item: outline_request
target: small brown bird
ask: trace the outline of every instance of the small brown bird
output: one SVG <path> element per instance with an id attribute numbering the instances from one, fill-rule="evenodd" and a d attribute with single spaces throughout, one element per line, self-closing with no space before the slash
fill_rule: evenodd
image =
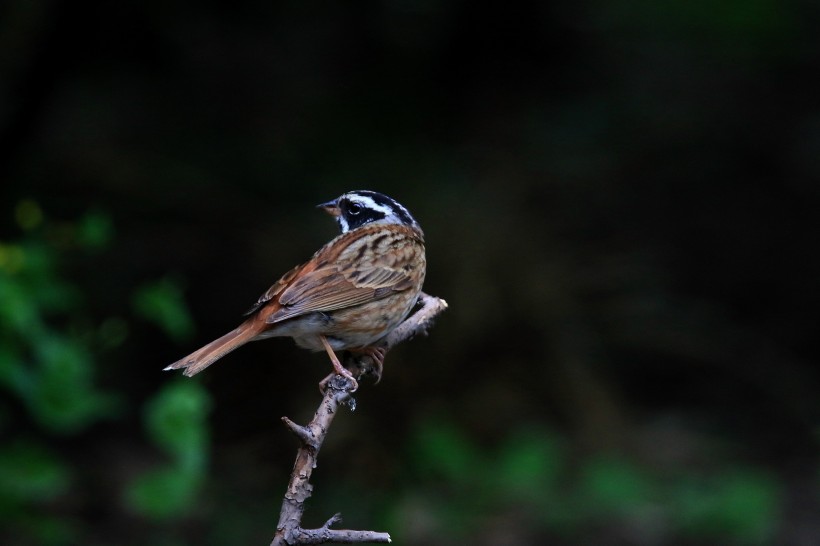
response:
<path id="1" fill-rule="evenodd" d="M 315 351 L 326 350 L 336 373 L 356 381 L 340 363 L 333 351 L 350 350 L 370 355 L 381 371 L 385 351 L 374 346 L 406 318 L 417 301 L 426 274 L 426 262 L 423 231 L 406 208 L 388 196 L 373 191 L 361 190 L 346 193 L 332 201 L 318 205 L 335 218 L 341 229 L 341 234 L 319 249 L 310 260 L 288 272 L 264 293 L 247 313 L 249 317 L 234 330 L 165 368 L 169 370 L 184 368 L 185 376 L 193 376 L 233 350 L 251 341 L 272 337 L 292 337 L 298 346 Z"/>

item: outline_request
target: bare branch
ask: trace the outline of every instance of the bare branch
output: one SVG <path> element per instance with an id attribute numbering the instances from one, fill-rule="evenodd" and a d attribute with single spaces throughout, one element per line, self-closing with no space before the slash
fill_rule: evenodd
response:
<path id="1" fill-rule="evenodd" d="M 418 299 L 418 309 L 396 328 L 382 341 L 377 345 L 388 351 L 395 346 L 401 343 L 412 339 L 420 335 L 427 335 L 428 330 L 432 327 L 435 318 L 449 307 L 445 300 L 421 292 Z M 357 378 L 367 374 L 377 375 L 377 383 L 381 378 L 381 370 L 370 356 L 347 352 L 343 361 L 345 366 L 352 371 Z"/>
<path id="2" fill-rule="evenodd" d="M 432 327 L 434 319 L 442 312 L 447 309 L 448 305 L 445 300 L 421 292 L 418 301 L 420 305 L 419 309 L 389 334 L 386 339 L 384 345 L 388 350 L 394 346 L 402 342 L 413 338 L 418 335 L 427 335 L 427 331 Z"/>
<path id="3" fill-rule="evenodd" d="M 317 463 L 318 452 L 340 407 L 345 404 L 355 407 L 351 392 L 354 387 L 353 381 L 340 375 L 334 375 L 326 380 L 323 398 L 308 426 L 301 426 L 284 416 L 283 421 L 301 442 L 287 489 L 285 493 L 276 532 L 271 546 L 289 546 L 331 543 L 349 544 L 358 543 L 391 543 L 390 535 L 384 532 L 330 529 L 333 525 L 341 521 L 340 514 L 333 515 L 320 529 L 302 529 L 301 523 L 306 501 L 312 494 L 311 475 Z M 383 342 L 381 346 L 388 350 L 397 344 L 421 334 L 426 334 L 436 316 L 447 308 L 446 301 L 422 293 L 419 298 L 420 308 L 393 331 Z M 353 357 L 348 354 L 344 363 L 357 370 L 359 376 L 376 368 L 375 364 L 370 356 Z"/>

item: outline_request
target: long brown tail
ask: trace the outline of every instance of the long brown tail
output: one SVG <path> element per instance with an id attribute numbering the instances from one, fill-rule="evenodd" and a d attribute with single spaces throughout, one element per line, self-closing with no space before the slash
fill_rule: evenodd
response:
<path id="1" fill-rule="evenodd" d="M 234 330 L 211 342 L 198 350 L 166 367 L 164 370 L 172 370 L 184 368 L 184 375 L 190 377 L 198 373 L 216 361 L 232 351 L 252 340 L 260 331 L 249 321 L 244 323 Z"/>

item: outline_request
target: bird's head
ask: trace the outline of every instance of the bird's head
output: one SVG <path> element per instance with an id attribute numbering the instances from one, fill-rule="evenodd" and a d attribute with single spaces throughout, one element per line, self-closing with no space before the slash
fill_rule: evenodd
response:
<path id="1" fill-rule="evenodd" d="M 373 223 L 406 225 L 421 231 L 420 226 L 405 207 L 393 199 L 383 194 L 367 190 L 359 190 L 346 193 L 334 200 L 317 205 L 335 218 L 340 228 L 342 233 L 355 229 L 364 225 Z"/>

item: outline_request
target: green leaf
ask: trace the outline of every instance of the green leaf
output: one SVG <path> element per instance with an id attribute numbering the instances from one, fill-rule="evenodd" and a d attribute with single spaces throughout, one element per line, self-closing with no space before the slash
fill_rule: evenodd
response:
<path id="1" fill-rule="evenodd" d="M 93 360 L 86 350 L 77 342 L 53 336 L 43 338 L 37 347 L 38 367 L 35 373 L 36 380 L 32 382 L 31 389 L 19 393 L 33 414 L 41 424 L 56 432 L 69 433 L 78 431 L 116 410 L 117 400 L 114 396 L 98 391 L 93 384 Z"/>
<path id="2" fill-rule="evenodd" d="M 208 394 L 197 382 L 179 380 L 168 384 L 146 405 L 145 416 L 146 425 L 151 440 L 172 457 L 172 462 L 166 467 L 148 472 L 134 481 L 127 491 L 126 501 L 135 511 L 151 517 L 160 518 L 173 516 L 187 512 L 195 502 L 196 495 L 205 479 L 205 466 L 208 450 L 208 431 L 206 419 L 211 403 Z"/>
<path id="3" fill-rule="evenodd" d="M 172 466 L 147 473 L 135 481 L 127 491 L 126 496 L 126 502 L 134 511 L 147 516 L 157 518 L 166 518 L 186 513 L 194 503 L 196 495 L 199 490 L 201 479 L 198 474 L 190 472 L 184 472 Z"/>
<path id="4" fill-rule="evenodd" d="M 136 312 L 144 318 L 154 323 L 175 340 L 180 341 L 190 337 L 194 330 L 193 322 L 188 312 L 180 286 L 168 277 L 160 281 L 146 285 L 137 290 L 133 298 L 133 304 Z"/>
<path id="5" fill-rule="evenodd" d="M 31 199 L 24 199 L 19 202 L 15 208 L 15 218 L 19 226 L 25 230 L 30 230 L 35 228 L 43 222 L 44 215 L 40 205 L 35 201 Z"/>
<path id="6" fill-rule="evenodd" d="M 43 328 L 40 320 L 39 313 L 35 300 L 30 296 L 31 290 L 19 279 L 4 275 L 0 271 L 0 300 L 4 303 L 0 308 L 0 327 L 7 332 L 14 332 L 19 335 L 29 338 L 40 333 Z"/>
<path id="7" fill-rule="evenodd" d="M 0 274 L 13 275 L 17 273 L 23 268 L 25 260 L 25 255 L 23 250 L 18 244 L 8 244 L 0 243 Z"/>
<path id="8" fill-rule="evenodd" d="M 545 498 L 558 494 L 556 490 L 560 476 L 566 471 L 566 454 L 557 437 L 544 431 L 527 430 L 508 439 L 499 455 L 499 464 L 498 473 L 503 488 L 508 492 L 533 498 Z"/>
<path id="9" fill-rule="evenodd" d="M 479 449 L 475 446 L 454 426 L 450 424 L 436 421 L 431 421 L 423 424 L 418 430 L 414 444 L 414 458 L 420 469 L 424 472 L 446 476 L 449 480 L 463 485 L 475 482 L 475 477 L 483 473 L 484 469 L 484 459 L 481 455 Z"/>
<path id="10" fill-rule="evenodd" d="M 778 522 L 782 505 L 782 493 L 775 479 L 761 470 L 746 469 L 732 471 L 709 480 L 683 484 L 678 497 L 678 509 L 675 513 L 681 526 L 689 533 L 698 536 L 721 537 L 732 537 L 750 543 L 764 543 L 770 538 Z"/>
<path id="11" fill-rule="evenodd" d="M 9 345 L 4 346 L 0 345 L 0 384 L 9 390 L 21 396 L 31 391 L 33 387 L 34 375 L 30 365 L 23 361 L 19 355 L 19 351 L 15 350 Z"/>
<path id="12" fill-rule="evenodd" d="M 41 446 L 32 443 L 20 441 L 10 445 L 0 448 L 0 497 L 5 505 L 10 501 L 18 503 L 27 502 L 35 502 L 51 500 L 67 491 L 70 479 L 69 471 L 63 463 Z"/>
<path id="13" fill-rule="evenodd" d="M 80 220 L 77 226 L 77 238 L 79 243 L 86 248 L 91 249 L 101 249 L 107 246 L 113 237 L 114 234 L 113 223 L 108 215 L 100 212 L 89 212 Z"/>
<path id="14" fill-rule="evenodd" d="M 579 485 L 579 491 L 583 505 L 594 513 L 616 516 L 635 512 L 652 501 L 656 493 L 656 486 L 652 479 L 635 464 L 616 457 L 600 457 L 589 460 L 582 470 Z"/>
<path id="15" fill-rule="evenodd" d="M 177 460 L 178 464 L 192 470 L 203 470 L 206 458 L 208 440 L 207 415 L 210 411 L 211 403 L 209 395 L 198 383 L 188 380 L 179 380 L 168 384 L 147 404 L 145 418 L 146 424 L 151 440 Z"/>

